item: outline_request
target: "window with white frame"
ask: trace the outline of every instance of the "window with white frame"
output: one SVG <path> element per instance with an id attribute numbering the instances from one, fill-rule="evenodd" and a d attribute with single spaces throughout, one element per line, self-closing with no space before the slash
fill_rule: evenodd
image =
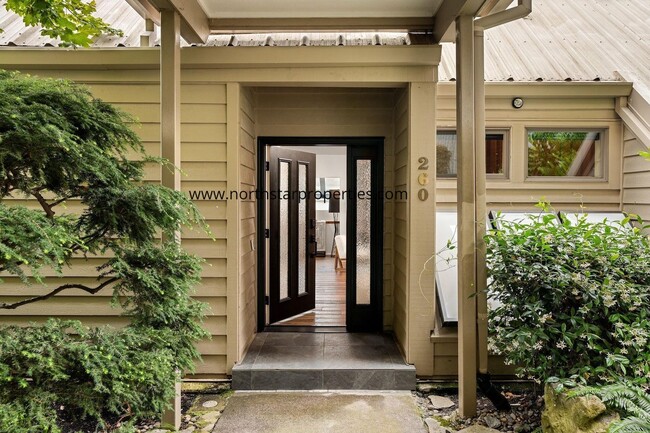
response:
<path id="1" fill-rule="evenodd" d="M 568 130 L 538 129 L 527 129 L 527 176 L 532 178 L 539 177 L 565 177 L 604 178 L 604 130 L 574 129 Z"/>
<path id="2" fill-rule="evenodd" d="M 485 137 L 486 143 L 486 172 L 489 177 L 506 177 L 508 161 L 507 157 L 508 151 L 507 143 L 508 131 L 502 130 L 488 130 Z M 457 135 L 455 130 L 441 130 L 437 132 L 437 157 L 436 161 L 437 177 L 444 178 L 455 178 L 457 175 Z"/>

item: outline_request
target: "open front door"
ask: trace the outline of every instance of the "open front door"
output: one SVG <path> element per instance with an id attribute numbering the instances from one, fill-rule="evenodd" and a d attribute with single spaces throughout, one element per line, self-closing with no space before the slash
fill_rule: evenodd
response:
<path id="1" fill-rule="evenodd" d="M 276 146 L 271 146 L 269 163 L 270 177 L 270 242 L 269 246 L 270 324 L 302 313 L 315 308 L 315 197 L 316 161 L 315 154 L 286 149 Z"/>

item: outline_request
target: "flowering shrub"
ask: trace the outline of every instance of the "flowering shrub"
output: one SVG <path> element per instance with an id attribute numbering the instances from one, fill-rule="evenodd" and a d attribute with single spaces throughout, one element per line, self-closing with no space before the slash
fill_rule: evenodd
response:
<path id="1" fill-rule="evenodd" d="M 637 228 L 631 228 L 627 219 L 621 223 L 613 222 L 591 223 L 581 216 L 576 223 L 566 219 L 560 224 L 554 214 L 543 213 L 521 222 L 498 221 L 500 229 L 490 231 L 487 236 L 489 273 L 491 278 L 488 294 L 499 305 L 490 312 L 490 348 L 494 353 L 504 355 L 507 363 L 517 365 L 519 374 L 540 382 L 551 377 L 572 378 L 582 383 L 601 384 L 625 379 L 644 384 L 650 383 L 650 312 L 647 307 L 650 297 L 650 242 Z"/>

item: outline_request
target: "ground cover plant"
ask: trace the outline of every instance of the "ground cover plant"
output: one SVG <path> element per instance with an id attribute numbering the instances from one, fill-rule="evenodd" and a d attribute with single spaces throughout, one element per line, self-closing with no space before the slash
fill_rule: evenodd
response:
<path id="1" fill-rule="evenodd" d="M 20 309 L 34 303 L 46 303 L 66 292 L 95 295 L 101 291 L 112 293 L 112 302 L 129 320 L 125 329 L 89 328 L 76 321 L 50 320 L 46 323 L 27 327 L 7 326 L 0 328 L 0 431 L 23 432 L 59 432 L 55 407 L 64 406 L 68 415 L 93 420 L 102 429 L 125 428 L 140 417 L 159 416 L 174 394 L 172 385 L 183 371 L 192 371 L 199 356 L 194 343 L 208 335 L 200 326 L 205 307 L 190 296 L 199 278 L 202 260 L 184 251 L 175 239 L 182 226 L 207 229 L 197 210 L 183 194 L 143 180 L 146 164 L 162 165 L 162 169 L 176 169 L 159 159 L 146 157 L 136 134 L 131 129 L 132 118 L 112 106 L 93 97 L 88 90 L 68 81 L 38 78 L 0 71 L 0 273 L 1 310 Z M 71 266 L 86 262 L 96 267 L 95 279 L 65 279 L 76 271 Z"/>

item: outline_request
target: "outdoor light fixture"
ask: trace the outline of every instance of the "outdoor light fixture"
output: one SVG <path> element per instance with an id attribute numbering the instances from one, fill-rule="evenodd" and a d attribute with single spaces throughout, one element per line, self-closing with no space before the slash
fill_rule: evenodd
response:
<path id="1" fill-rule="evenodd" d="M 523 107 L 524 103 L 523 99 L 521 97 L 517 97 L 512 100 L 512 106 L 517 109 L 519 109 Z"/>

